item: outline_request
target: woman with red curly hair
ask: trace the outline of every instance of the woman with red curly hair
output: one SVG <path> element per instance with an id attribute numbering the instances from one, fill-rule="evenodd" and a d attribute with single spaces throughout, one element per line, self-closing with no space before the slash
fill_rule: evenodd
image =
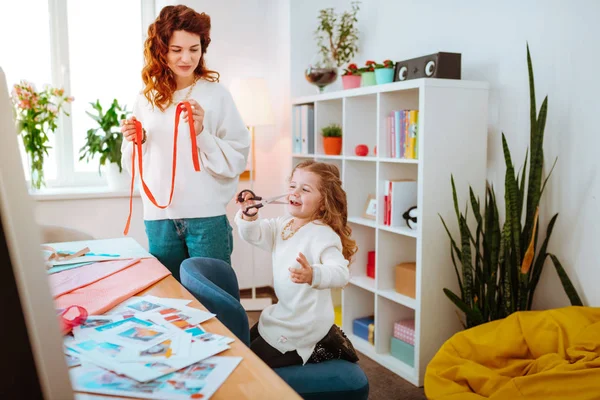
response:
<path id="1" fill-rule="evenodd" d="M 172 156 L 174 124 L 176 108 L 182 101 L 188 101 L 192 107 L 193 115 L 182 113 L 177 144 L 178 154 L 174 193 L 170 206 L 164 209 L 156 207 L 142 190 L 145 227 L 149 242 L 149 251 L 170 270 L 176 279 L 180 279 L 179 271 L 182 261 L 190 257 L 206 257 L 220 259 L 229 263 L 233 247 L 232 229 L 226 216 L 226 206 L 236 191 L 239 175 L 245 169 L 251 138 L 227 89 L 218 82 L 219 74 L 206 68 L 204 56 L 210 43 L 210 16 L 182 5 L 164 7 L 155 21 L 149 27 L 144 51 L 145 65 L 142 72 L 144 89 L 136 98 L 131 119 L 124 121 L 121 130 L 125 139 L 122 148 L 122 164 L 130 169 L 135 136 L 134 120 L 140 121 L 144 129 L 142 143 L 144 180 L 153 192 L 158 204 L 168 204 L 172 175 Z M 201 168 L 199 173 L 193 168 L 188 117 L 193 119 Z"/>

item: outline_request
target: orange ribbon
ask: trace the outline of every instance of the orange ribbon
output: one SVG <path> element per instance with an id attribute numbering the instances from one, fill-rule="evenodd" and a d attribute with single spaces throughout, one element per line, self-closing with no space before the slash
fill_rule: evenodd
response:
<path id="1" fill-rule="evenodd" d="M 181 112 L 185 109 L 188 114 L 188 121 L 190 129 L 190 133 L 192 152 L 192 159 L 195 171 L 200 172 L 199 157 L 196 138 L 196 134 L 194 125 L 192 108 L 189 102 L 182 102 L 177 106 L 175 119 L 172 169 L 171 188 L 168 204 L 164 205 L 158 204 L 153 194 L 146 184 L 143 178 L 142 146 L 143 134 L 142 124 L 137 120 L 134 121 L 136 132 L 136 136 L 132 153 L 132 164 L 131 173 L 132 177 L 131 182 L 130 191 L 129 214 L 124 231 L 124 235 L 127 235 L 129 231 L 133 207 L 133 195 L 135 180 L 135 171 L 136 149 L 137 148 L 139 173 L 143 189 L 150 201 L 158 208 L 165 209 L 171 204 L 174 191 L 177 155 L 177 142 L 179 121 Z"/>

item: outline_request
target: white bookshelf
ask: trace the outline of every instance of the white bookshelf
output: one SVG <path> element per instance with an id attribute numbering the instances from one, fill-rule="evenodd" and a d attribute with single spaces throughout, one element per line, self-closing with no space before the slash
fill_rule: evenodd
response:
<path id="1" fill-rule="evenodd" d="M 458 291 L 457 277 L 450 256 L 449 241 L 439 216 L 446 220 L 453 234 L 458 235 L 449 175 L 453 174 L 461 202 L 466 202 L 469 184 L 481 196 L 486 181 L 488 84 L 483 82 L 437 79 L 419 79 L 333 92 L 293 99 L 292 106 L 314 104 L 315 154 L 292 154 L 293 166 L 307 159 L 336 163 L 340 169 L 344 186 L 348 197 L 349 219 L 359 250 L 351 267 L 351 282 L 336 299 L 342 305 L 342 328 L 359 351 L 415 385 L 422 386 L 427 365 L 443 343 L 461 328 L 455 308 L 441 290 L 445 287 Z M 418 183 L 417 201 L 419 229 L 415 231 L 405 226 L 395 227 L 384 226 L 381 213 L 375 221 L 362 217 L 368 194 L 377 196 L 379 210 L 383 209 L 383 180 L 416 179 Z M 386 117 L 392 110 L 419 109 L 418 160 L 387 158 Z M 390 343 L 394 322 L 407 317 L 415 317 L 415 366 L 411 367 L 390 355 Z M 416 261 L 416 299 L 395 292 L 395 264 Z M 331 123 L 341 124 L 343 131 L 342 156 L 324 156 L 320 129 Z M 375 318 L 375 346 L 353 334 L 353 319 L 371 315 Z M 367 252 L 376 250 L 375 280 L 366 276 Z M 369 154 L 365 157 L 355 156 L 354 149 L 357 144 L 369 145 Z M 378 156 L 372 152 L 376 144 Z"/>

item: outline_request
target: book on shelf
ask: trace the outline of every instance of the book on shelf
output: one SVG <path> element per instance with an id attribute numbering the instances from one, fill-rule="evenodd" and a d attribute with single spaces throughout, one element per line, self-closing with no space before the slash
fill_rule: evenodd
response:
<path id="1" fill-rule="evenodd" d="M 388 156 L 392 158 L 411 159 L 416 159 L 418 152 L 418 110 L 410 110 L 396 110 L 391 112 L 386 119 L 387 123 L 387 132 L 386 132 L 388 147 Z"/>
<path id="2" fill-rule="evenodd" d="M 384 180 L 384 200 L 383 225 L 393 227 L 408 227 L 406 220 L 402 216 L 409 208 L 417 205 L 417 180 Z"/>
<path id="3" fill-rule="evenodd" d="M 314 145 L 315 138 L 314 129 L 314 105 L 299 105 L 293 107 L 292 120 L 293 118 L 293 130 L 292 134 L 293 142 L 293 147 L 292 152 L 295 154 L 314 154 L 315 150 Z"/>

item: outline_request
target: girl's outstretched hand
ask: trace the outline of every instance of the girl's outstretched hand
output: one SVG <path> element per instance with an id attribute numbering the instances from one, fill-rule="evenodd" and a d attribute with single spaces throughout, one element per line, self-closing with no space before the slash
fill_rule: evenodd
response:
<path id="1" fill-rule="evenodd" d="M 305 256 L 300 252 L 296 260 L 300 263 L 300 268 L 289 267 L 291 281 L 299 284 L 306 283 L 312 286 L 313 274 L 313 270 L 311 266 Z"/>

